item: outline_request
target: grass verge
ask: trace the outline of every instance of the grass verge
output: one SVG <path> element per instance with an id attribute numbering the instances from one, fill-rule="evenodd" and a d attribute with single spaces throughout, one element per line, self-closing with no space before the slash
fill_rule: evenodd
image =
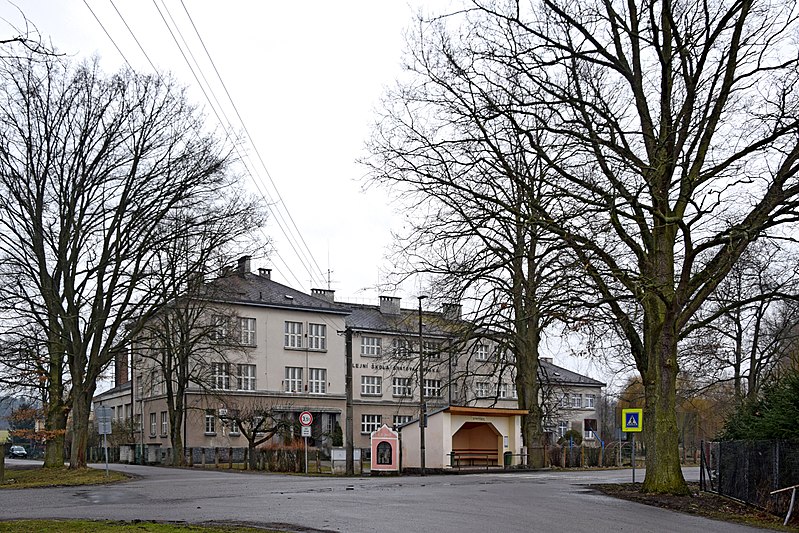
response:
<path id="1" fill-rule="evenodd" d="M 676 511 L 722 521 L 737 523 L 780 531 L 799 532 L 795 518 L 787 526 L 783 526 L 784 517 L 780 517 L 746 504 L 712 493 L 700 491 L 698 483 L 689 483 L 690 495 L 680 496 L 641 493 L 639 484 L 603 484 L 589 485 L 594 489 L 609 496 Z"/>
<path id="2" fill-rule="evenodd" d="M 33 467 L 29 468 L 6 468 L 4 479 L 0 484 L 0 489 L 14 489 L 44 487 L 90 485 L 118 482 L 129 478 L 124 473 L 109 471 L 107 478 L 105 470 L 101 470 L 88 468 L 72 470 L 65 467 L 61 468 L 52 468 Z"/>
<path id="3" fill-rule="evenodd" d="M 248 527 L 226 526 L 198 526 L 179 524 L 148 522 L 132 522 L 74 520 L 21 520 L 15 521 L 0 522 L 0 533 L 28 533 L 34 531 L 42 533 L 124 533 L 133 532 L 140 533 L 144 532 L 151 533 L 281 533 L 276 531 Z"/>

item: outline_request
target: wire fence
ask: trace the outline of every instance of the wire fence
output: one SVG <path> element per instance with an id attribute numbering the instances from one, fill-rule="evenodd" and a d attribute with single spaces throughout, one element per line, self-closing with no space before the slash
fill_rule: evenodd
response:
<path id="1" fill-rule="evenodd" d="M 742 501 L 779 515 L 785 514 L 790 504 L 790 491 L 772 495 L 772 491 L 799 484 L 799 442 L 785 441 L 724 441 L 703 443 L 701 457 L 700 488 Z"/>

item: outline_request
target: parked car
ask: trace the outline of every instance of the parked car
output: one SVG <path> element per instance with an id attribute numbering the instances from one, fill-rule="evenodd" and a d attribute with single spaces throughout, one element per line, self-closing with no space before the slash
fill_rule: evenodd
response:
<path id="1" fill-rule="evenodd" d="M 24 447 L 20 446 L 11 446 L 9 456 L 13 458 L 27 458 L 27 453 Z"/>

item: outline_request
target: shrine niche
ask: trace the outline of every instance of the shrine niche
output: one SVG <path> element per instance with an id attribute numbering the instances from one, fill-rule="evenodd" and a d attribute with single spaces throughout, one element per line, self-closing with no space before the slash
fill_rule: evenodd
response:
<path id="1" fill-rule="evenodd" d="M 394 431 L 384 424 L 377 430 L 371 433 L 371 467 L 372 471 L 399 471 L 399 438 L 398 433 Z"/>

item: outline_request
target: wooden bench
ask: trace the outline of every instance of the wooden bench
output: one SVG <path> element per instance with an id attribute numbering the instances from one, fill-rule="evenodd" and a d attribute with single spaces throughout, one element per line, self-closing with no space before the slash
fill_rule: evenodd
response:
<path id="1" fill-rule="evenodd" d="M 451 459 L 451 466 L 459 468 L 462 466 L 499 466 L 499 455 L 497 449 L 468 448 L 470 449 L 453 449 L 450 455 Z"/>

